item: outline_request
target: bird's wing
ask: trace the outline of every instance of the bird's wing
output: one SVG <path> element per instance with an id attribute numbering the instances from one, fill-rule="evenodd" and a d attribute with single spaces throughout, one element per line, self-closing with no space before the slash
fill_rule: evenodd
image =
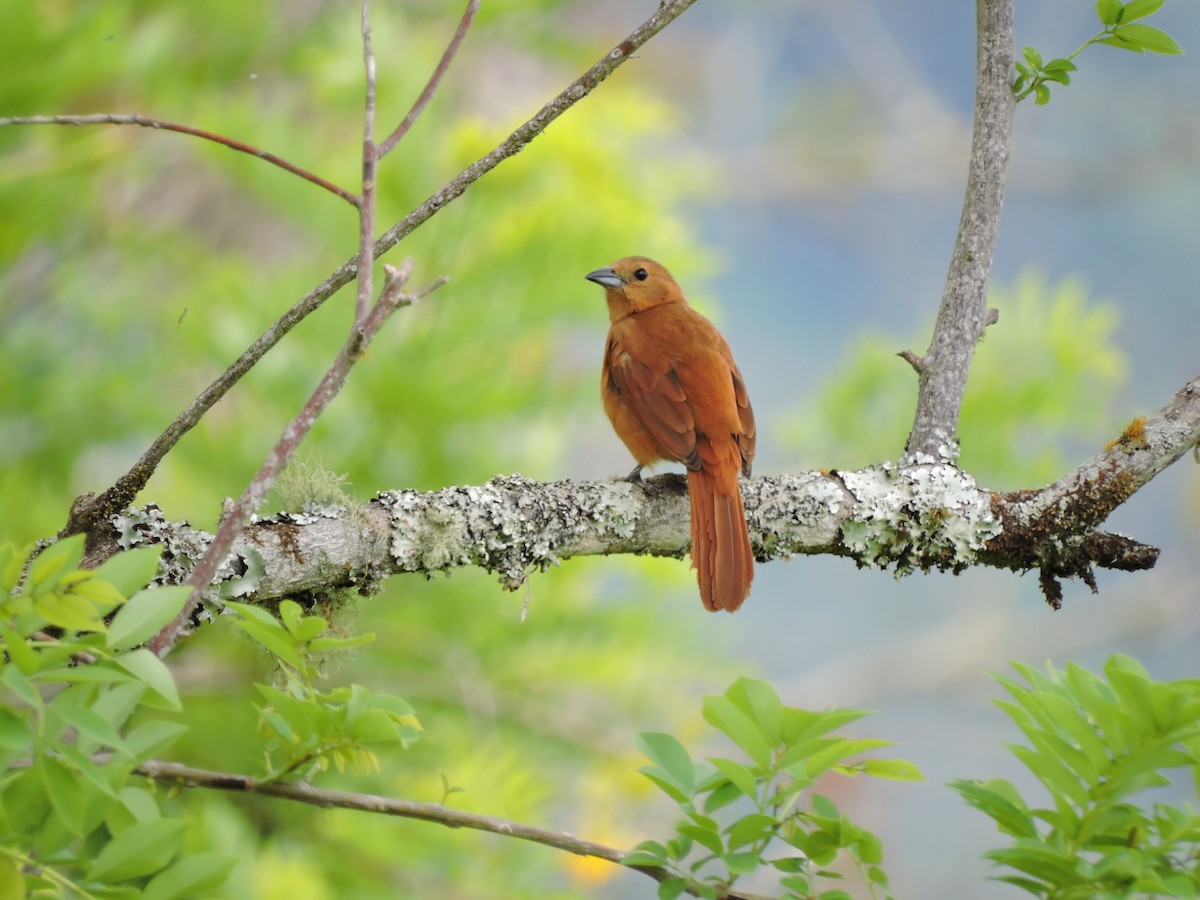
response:
<path id="1" fill-rule="evenodd" d="M 737 366 L 730 362 L 735 398 L 741 429 L 738 441 L 742 462 L 743 473 L 749 478 L 751 474 L 751 466 L 754 458 L 756 445 L 756 430 L 753 412 L 746 387 Z"/>
<path id="2" fill-rule="evenodd" d="M 667 361 L 662 368 L 652 366 L 631 356 L 617 336 L 611 336 L 607 350 L 608 367 L 611 383 L 623 403 L 660 445 L 665 456 L 681 462 L 691 470 L 700 466 L 696 445 L 695 418 L 677 371 Z"/>

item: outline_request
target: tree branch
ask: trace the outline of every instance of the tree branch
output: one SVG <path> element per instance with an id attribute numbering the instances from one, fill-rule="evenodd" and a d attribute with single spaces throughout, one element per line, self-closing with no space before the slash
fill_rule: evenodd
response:
<path id="1" fill-rule="evenodd" d="M 343 263 L 284 314 L 182 412 L 151 445 L 133 467 L 100 495 L 85 494 L 77 499 L 59 537 L 92 530 L 96 525 L 130 504 L 147 482 L 169 450 L 288 332 L 356 276 L 358 266 L 356 257 Z M 486 155 L 478 159 L 388 230 L 374 245 L 373 258 L 381 256 L 436 213 L 464 193 L 469 186 L 505 160 L 515 155 L 569 108 L 582 99 L 630 57 L 633 53 L 692 5 L 697 0 L 670 0 L 661 4 L 647 20 Z M 89 558 L 103 554 L 89 539 Z"/>
<path id="2" fill-rule="evenodd" d="M 77 126 L 99 124 L 133 125 L 189 135 L 220 144 L 233 150 L 254 156 L 306 180 L 338 196 L 353 206 L 359 206 L 359 197 L 309 171 L 254 146 L 216 133 L 193 127 L 140 115 L 95 114 L 88 115 L 33 116 L 21 117 L 0 117 L 0 125 L 72 125 Z"/>
<path id="3" fill-rule="evenodd" d="M 924 356 L 919 358 L 907 351 L 905 357 L 919 372 L 919 392 L 914 422 L 905 451 L 905 462 L 953 461 L 957 460 L 957 424 L 974 348 L 992 318 L 986 307 L 987 284 L 1000 225 L 1010 144 L 1014 99 L 1011 87 L 1014 58 L 1013 0 L 977 0 L 977 63 L 974 125 L 965 199 L 947 279 L 930 347 Z"/>
<path id="4" fill-rule="evenodd" d="M 392 150 L 401 139 L 405 136 L 431 99 L 459 48 L 479 8 L 480 0 L 469 0 L 458 26 L 429 80 L 409 111 L 393 132 L 379 145 L 379 156 L 383 157 Z"/>
<path id="5" fill-rule="evenodd" d="M 305 782 L 283 782 L 258 780 L 250 776 L 198 769 L 172 762 L 149 760 L 139 765 L 133 772 L 157 781 L 179 786 L 196 787 L 261 795 L 328 808 L 338 808 L 421 820 L 454 828 L 469 828 L 529 841 L 582 856 L 597 858 L 618 864 L 625 855 L 625 851 L 583 839 L 569 833 L 552 831 L 509 820 L 451 809 L 439 804 L 423 803 L 374 795 L 315 787 Z M 671 872 L 657 866 L 629 866 L 631 870 L 642 872 L 660 882 L 673 876 Z M 739 894 L 726 894 L 727 900 L 737 900 Z M 697 891 L 693 888 L 687 892 L 695 895 Z"/>
<path id="6" fill-rule="evenodd" d="M 357 258 L 357 289 L 352 333 L 363 326 L 373 294 L 373 250 L 375 223 L 377 165 L 379 154 L 374 138 L 376 98 L 376 67 L 371 41 L 369 14 L 369 0 L 361 0 L 361 23 L 365 76 L 361 191 L 362 201 L 359 206 L 359 252 Z"/>
<path id="7" fill-rule="evenodd" d="M 959 571 L 978 565 L 1021 571 L 1040 568 L 1050 603 L 1059 577 L 1079 577 L 1091 586 L 1093 566 L 1131 571 L 1152 568 L 1159 551 L 1135 540 L 1094 530 L 1114 509 L 1200 441 L 1200 375 L 1155 413 L 1137 420 L 1105 450 L 1057 482 L 1039 490 L 996 493 L 979 488 L 969 475 L 946 463 L 899 466 L 884 464 L 853 472 L 808 473 L 747 480 L 741 483 L 753 546 L 760 561 L 821 552 L 848 557 L 861 566 L 892 569 L 898 576 L 917 570 Z M 372 593 L 381 579 L 402 572 L 432 573 L 472 565 L 497 573 L 503 585 L 515 590 L 530 574 L 576 556 L 630 553 L 680 557 L 689 549 L 687 493 L 683 478 L 667 474 L 638 485 L 623 481 L 537 483 L 515 476 L 497 478 L 485 484 L 430 492 L 390 491 L 356 508 L 311 506 L 251 524 L 222 565 L 209 594 L 263 603 L 336 588 Z M 164 543 L 165 581 L 184 581 L 210 539 L 206 533 L 166 521 L 156 506 L 115 515 L 112 524 L 123 548 L 145 543 Z"/>

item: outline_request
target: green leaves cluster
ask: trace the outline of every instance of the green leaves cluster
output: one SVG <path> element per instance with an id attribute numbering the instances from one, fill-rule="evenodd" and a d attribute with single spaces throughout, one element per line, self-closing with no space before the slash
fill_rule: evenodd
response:
<path id="1" fill-rule="evenodd" d="M 179 711 L 180 701 L 173 678 L 161 661 L 140 645 L 177 615 L 188 595 L 188 588 L 141 589 L 156 573 L 158 550 L 147 548 L 121 554 L 94 571 L 79 570 L 83 536 L 49 546 L 21 576 L 29 551 L 0 546 L 0 633 L 4 649 L 0 669 L 0 896 L 18 898 L 42 893 L 84 896 L 166 898 L 195 896 L 222 885 L 235 860 L 212 853 L 179 857 L 190 823 L 164 816 L 154 793 L 131 778 L 135 767 L 171 746 L 186 727 L 154 713 Z"/>
<path id="2" fill-rule="evenodd" d="M 718 898 L 741 876 L 769 865 L 778 871 L 783 897 L 849 898 L 849 893 L 836 889 L 815 893 L 814 885 L 820 879 L 838 879 L 842 876 L 825 868 L 842 854 L 860 870 L 873 896 L 888 896 L 888 878 L 881 867 L 882 847 L 877 836 L 851 822 L 829 799 L 811 790 L 821 776 L 831 772 L 846 776 L 865 774 L 894 779 L 919 779 L 915 766 L 903 760 L 851 760 L 863 753 L 890 745 L 888 741 L 845 738 L 830 733 L 865 716 L 865 711 L 845 709 L 814 712 L 783 706 L 774 688 L 766 682 L 741 677 L 724 695 L 704 698 L 704 719 L 731 739 L 742 754 L 739 758 L 713 757 L 697 762 L 674 736 L 662 733 L 642 733 L 639 744 L 654 763 L 640 770 L 678 805 L 684 818 L 677 824 L 675 836 L 666 842 L 644 841 L 621 861 L 628 866 L 660 866 L 673 874 L 660 884 L 659 897 L 671 899 L 690 889 L 702 897 Z"/>
<path id="3" fill-rule="evenodd" d="M 1200 893 L 1200 814 L 1189 804 L 1177 807 L 1158 802 L 1149 807 L 1134 802 L 1147 789 L 1172 784 L 1163 772 L 1190 767 L 1194 778 L 1200 776 L 1200 679 L 1156 683 L 1135 660 L 1117 654 L 1105 665 L 1103 678 L 1071 663 L 1064 672 L 1047 665 L 1045 672 L 1014 663 L 1023 681 L 996 675 L 1013 699 L 998 702 L 1033 745 L 1010 748 L 1051 795 L 1051 807 L 1031 806 L 1012 784 L 1000 779 L 956 782 L 952 785 L 968 803 L 994 819 L 1000 831 L 1014 839 L 1010 846 L 986 854 L 1012 872 L 1000 878 L 1043 898 L 1156 896 L 1195 897 Z"/>
<path id="4" fill-rule="evenodd" d="M 378 758 L 370 745 L 407 747 L 419 737 L 421 727 L 411 706 L 399 697 L 373 693 L 357 684 L 325 690 L 318 689 L 320 660 L 332 653 L 342 653 L 374 640 L 373 633 L 346 638 L 327 636 L 329 624 L 322 616 L 305 615 L 299 604 L 287 599 L 279 605 L 279 620 L 259 607 L 230 602 L 226 606 L 238 616 L 234 624 L 273 654 L 278 664 L 280 686 L 255 684 L 263 703 L 256 704 L 261 728 L 267 736 L 263 750 L 269 779 L 306 778 L 333 765 L 340 772 L 347 768 L 379 771 Z"/>
<path id="5" fill-rule="evenodd" d="M 1043 62 L 1042 54 L 1033 47 L 1023 48 L 1023 60 L 1015 63 L 1018 74 L 1012 87 L 1018 102 L 1033 94 L 1037 105 L 1045 105 L 1050 99 L 1050 81 L 1065 85 L 1070 83 L 1070 73 L 1077 70 L 1073 60 L 1085 49 L 1093 44 L 1107 44 L 1140 53 L 1147 51 L 1162 54 L 1181 54 L 1183 49 L 1167 32 L 1137 21 L 1157 12 L 1166 0 L 1131 0 L 1127 4 L 1116 0 L 1097 0 L 1096 10 L 1103 29 L 1066 57 Z"/>

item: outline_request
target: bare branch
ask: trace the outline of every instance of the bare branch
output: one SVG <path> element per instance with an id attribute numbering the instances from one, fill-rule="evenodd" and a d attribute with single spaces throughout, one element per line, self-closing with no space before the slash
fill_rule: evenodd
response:
<path id="1" fill-rule="evenodd" d="M 459 48 L 479 8 L 480 0 L 470 0 L 452 38 L 426 85 L 409 111 L 397 127 L 379 146 L 379 157 L 386 156 L 407 133 L 431 99 Z"/>
<path id="2" fill-rule="evenodd" d="M 1017 570 L 1041 569 L 1047 587 L 1063 576 L 1090 579 L 1093 566 L 1129 571 L 1152 568 L 1159 551 L 1132 539 L 1094 530 L 1110 513 L 1167 466 L 1188 453 L 1200 437 L 1200 375 L 1158 412 L 1136 421 L 1105 450 L 1056 483 L 1039 490 L 996 493 L 978 487 L 969 475 L 946 463 L 897 467 L 888 463 L 853 472 L 817 472 L 746 480 L 741 484 L 753 546 L 760 562 L 808 553 L 847 556 L 863 567 L 892 569 L 898 574 L 931 569 L 958 572 L 975 565 Z M 261 603 L 336 588 L 372 593 L 380 579 L 401 572 L 432 573 L 472 565 L 497 573 L 503 586 L 517 589 L 530 574 L 575 556 L 632 553 L 682 557 L 689 547 L 687 486 L 681 477 L 666 474 L 636 485 L 625 481 L 536 483 L 518 476 L 500 477 L 478 486 L 452 487 L 433 492 L 390 491 L 359 507 L 311 507 L 257 521 L 233 548 L 218 578 L 235 582 L 240 599 Z M 138 542 L 167 544 L 170 582 L 188 578 L 187 560 L 200 557 L 210 536 L 166 521 L 155 506 L 114 516 L 113 527 Z"/>
<path id="3" fill-rule="evenodd" d="M 199 769 L 172 762 L 149 760 L 134 769 L 135 773 L 154 780 L 178 786 L 205 788 L 260 795 L 327 808 L 337 808 L 420 820 L 454 828 L 468 828 L 525 840 L 578 855 L 600 859 L 617 864 L 627 855 L 625 851 L 583 839 L 568 833 L 544 829 L 509 820 L 451 809 L 441 805 L 317 787 L 305 782 L 264 781 L 244 775 Z M 638 871 L 660 882 L 674 876 L 667 869 L 655 866 L 629 866 L 629 870 Z M 723 895 L 729 900 L 749 900 L 751 895 L 730 893 Z M 688 893 L 697 895 L 697 886 L 689 886 Z"/>
<path id="4" fill-rule="evenodd" d="M 127 473 L 100 495 L 78 497 L 59 536 L 91 531 L 94 526 L 130 504 L 147 482 L 165 455 L 247 372 L 295 326 L 354 278 L 358 269 L 357 256 L 343 263 L 264 332 L 225 372 L 209 385 L 161 434 Z M 634 52 L 692 5 L 696 0 L 671 0 L 658 7 L 651 17 L 485 156 L 476 161 L 391 228 L 374 244 L 374 258 L 382 255 L 464 192 L 471 184 L 522 149 L 569 108 L 582 99 L 630 57 Z"/>
<path id="5" fill-rule="evenodd" d="M 916 414 L 905 452 L 905 461 L 955 461 L 958 453 L 956 435 L 958 419 L 974 348 L 991 318 L 986 306 L 986 290 L 998 234 L 1003 203 L 1014 103 L 1011 85 L 1014 60 L 1013 0 L 977 0 L 977 61 L 974 128 L 965 199 L 953 254 L 931 344 L 922 360 Z"/>
<path id="6" fill-rule="evenodd" d="M 361 194 L 362 200 L 359 206 L 360 235 L 357 262 L 357 289 L 353 330 L 359 329 L 365 320 L 373 292 L 373 250 L 376 204 L 375 196 L 378 149 L 374 139 L 376 95 L 376 66 L 371 41 L 369 14 L 369 0 L 362 0 L 361 24 L 365 75 Z"/>
<path id="7" fill-rule="evenodd" d="M 225 136 L 198 128 L 139 115 L 97 114 L 89 115 L 34 116 L 22 117 L 0 117 L 0 125 L 72 125 L 76 126 L 100 124 L 133 125 L 189 135 L 220 144 L 233 150 L 254 156 L 300 177 L 338 196 L 353 206 L 358 206 L 359 198 L 346 190 L 282 158 L 251 145 Z"/>
<path id="8" fill-rule="evenodd" d="M 174 621 L 147 644 L 159 656 L 165 655 L 187 628 L 192 615 L 200 603 L 202 591 L 212 582 L 234 541 L 241 533 L 250 515 L 260 504 L 276 478 L 324 409 L 340 391 L 350 371 L 383 323 L 399 306 L 411 303 L 414 298 L 399 291 L 393 278 L 365 319 L 355 329 L 305 405 L 283 431 L 275 446 L 236 504 L 227 510 L 211 543 L 186 581 L 195 588 L 186 605 Z M 422 295 L 429 293 L 431 286 Z"/>

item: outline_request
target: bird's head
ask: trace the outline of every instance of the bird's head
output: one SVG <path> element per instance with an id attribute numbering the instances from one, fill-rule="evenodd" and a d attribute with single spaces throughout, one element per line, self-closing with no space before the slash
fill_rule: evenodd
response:
<path id="1" fill-rule="evenodd" d="M 611 320 L 615 321 L 628 315 L 659 305 L 683 300 L 682 292 L 667 269 L 659 263 L 644 257 L 633 256 L 621 259 L 609 266 L 587 273 L 586 279 L 602 285 L 605 289 Z"/>

